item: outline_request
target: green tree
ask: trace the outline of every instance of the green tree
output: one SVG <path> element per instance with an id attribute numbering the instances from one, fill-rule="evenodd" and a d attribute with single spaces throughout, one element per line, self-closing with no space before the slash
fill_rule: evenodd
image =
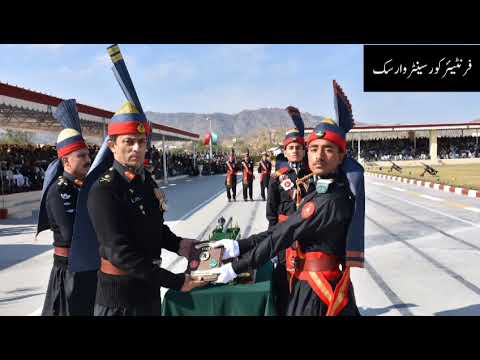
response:
<path id="1" fill-rule="evenodd" d="M 32 144 L 33 134 L 30 132 L 7 129 L 5 133 L 4 134 L 0 136 L 0 143 L 9 144 L 14 144 L 25 145 Z"/>

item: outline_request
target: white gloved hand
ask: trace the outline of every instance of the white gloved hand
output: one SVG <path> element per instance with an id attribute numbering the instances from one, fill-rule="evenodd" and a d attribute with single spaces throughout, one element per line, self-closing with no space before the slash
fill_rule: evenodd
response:
<path id="1" fill-rule="evenodd" d="M 224 265 L 219 268 L 213 269 L 210 271 L 214 274 L 219 274 L 217 280 L 213 283 L 218 284 L 225 284 L 230 282 L 236 278 L 238 276 L 233 269 L 232 264 L 233 263 L 229 263 L 225 265 Z"/>
<path id="2" fill-rule="evenodd" d="M 233 240 L 229 239 L 224 239 L 216 241 L 210 246 L 214 248 L 220 247 L 224 246 L 224 251 L 223 253 L 222 260 L 226 260 L 232 258 L 238 257 L 240 254 L 239 246 L 238 241 Z"/>

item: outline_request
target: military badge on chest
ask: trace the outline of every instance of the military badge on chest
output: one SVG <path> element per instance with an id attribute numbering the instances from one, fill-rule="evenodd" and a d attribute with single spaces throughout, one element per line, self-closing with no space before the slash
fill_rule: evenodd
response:
<path id="1" fill-rule="evenodd" d="M 294 187 L 294 184 L 292 180 L 291 182 L 291 179 L 284 175 L 282 176 L 281 176 L 279 180 L 280 180 L 280 186 L 281 186 L 283 190 L 288 191 Z"/>
<path id="2" fill-rule="evenodd" d="M 142 199 L 143 201 L 143 198 L 135 193 L 134 189 L 130 188 L 128 193 L 130 202 L 134 207 L 138 208 L 141 213 L 145 216 L 146 214 L 144 205 Z"/>
<path id="3" fill-rule="evenodd" d="M 73 214 L 75 211 L 75 205 L 76 207 L 75 199 L 76 198 L 72 197 L 74 191 L 72 184 L 71 184 L 62 176 L 61 175 L 58 179 L 57 185 L 59 190 L 60 196 L 63 201 L 64 209 L 65 207 L 65 212 L 68 214 Z"/>

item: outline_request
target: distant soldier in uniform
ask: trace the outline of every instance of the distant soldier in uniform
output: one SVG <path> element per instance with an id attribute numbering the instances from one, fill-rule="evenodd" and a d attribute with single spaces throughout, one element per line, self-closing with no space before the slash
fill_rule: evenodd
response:
<path id="1" fill-rule="evenodd" d="M 262 156 L 262 160 L 261 160 L 258 168 L 258 172 L 260 175 L 260 180 L 261 196 L 263 201 L 265 201 L 266 200 L 265 195 L 265 188 L 268 191 L 272 167 L 272 163 L 268 160 L 268 156 L 266 152 Z"/>
<path id="2" fill-rule="evenodd" d="M 296 180 L 309 174 L 309 170 L 304 161 L 305 153 L 304 126 L 298 109 L 289 106 L 287 110 L 297 127 L 287 131 L 283 142 L 285 156 L 289 163 L 275 171 L 268 190 L 268 196 L 266 212 L 267 219 L 269 223 L 269 227 L 273 226 L 283 219 L 283 216 L 295 212 L 295 202 L 297 191 L 296 186 Z"/>
<path id="3" fill-rule="evenodd" d="M 236 195 L 237 179 L 236 175 L 237 169 L 237 164 L 236 162 L 234 150 L 232 149 L 231 155 L 229 157 L 226 163 L 227 171 L 226 176 L 225 183 L 227 194 L 228 201 L 230 202 L 233 195 L 233 201 L 236 201 Z"/>
<path id="4" fill-rule="evenodd" d="M 296 127 L 287 131 L 283 142 L 284 152 L 287 162 L 275 172 L 268 189 L 268 196 L 266 208 L 266 215 L 269 225 L 269 229 L 278 223 L 285 221 L 288 217 L 296 211 L 297 192 L 300 191 L 303 193 L 298 195 L 299 199 L 305 195 L 305 190 L 301 188 L 296 188 L 296 179 L 309 175 L 309 170 L 304 161 L 305 153 L 304 125 L 298 109 L 290 106 L 286 109 Z M 288 284 L 288 278 L 285 261 L 286 257 L 286 253 L 282 251 L 278 254 L 274 271 L 272 275 L 273 279 L 273 287 L 276 295 L 277 313 L 282 316 L 286 314 L 289 293 Z"/>
<path id="5" fill-rule="evenodd" d="M 241 164 L 243 176 L 242 180 L 243 186 L 243 195 L 244 201 L 248 201 L 247 194 L 252 202 L 253 200 L 253 191 L 254 169 L 254 165 L 252 160 L 250 157 L 248 149 L 244 157 L 244 159 Z M 248 194 L 246 193 L 248 189 Z"/>
<path id="6" fill-rule="evenodd" d="M 120 82 L 129 100 L 112 118 L 108 125 L 109 147 L 114 156 L 113 166 L 92 186 L 87 202 L 88 211 L 94 227 L 99 245 L 100 264 L 94 313 L 95 316 L 140 316 L 160 314 L 160 288 L 164 287 L 187 292 L 206 283 L 193 281 L 188 274 L 175 274 L 160 267 L 162 249 L 166 249 L 189 259 L 195 240 L 178 237 L 164 223 L 163 210 L 158 186 L 148 171 L 143 168 L 148 136 L 151 134 L 151 127 L 146 118 L 132 84 L 118 46 L 113 46 L 108 49 L 114 65 L 115 75 Z"/>
<path id="7" fill-rule="evenodd" d="M 56 144 L 58 159 L 50 164 L 46 174 L 43 189 L 38 225 L 37 234 L 46 229 L 52 229 L 54 240 L 54 262 L 49 281 L 43 308 L 42 315 L 49 316 L 90 315 L 93 311 L 93 303 L 95 292 L 90 291 L 96 287 L 96 273 L 82 273 L 76 274 L 68 270 L 69 257 L 77 206 L 77 197 L 83 185 L 83 181 L 91 165 L 89 151 L 82 135 L 75 100 L 64 100 L 56 109 L 54 116 L 61 123 L 64 128 L 58 135 Z"/>
<path id="8" fill-rule="evenodd" d="M 305 187 L 307 194 L 301 201 L 296 212 L 267 231 L 239 241 L 229 240 L 222 240 L 214 246 L 225 246 L 224 259 L 241 256 L 232 262 L 212 271 L 219 274 L 217 283 L 227 283 L 249 268 L 257 268 L 266 262 L 274 255 L 287 249 L 287 269 L 291 275 L 289 283 L 290 292 L 287 315 L 337 316 L 341 315 L 360 316 L 356 303 L 350 277 L 350 267 L 364 267 L 364 193 L 363 168 L 351 158 L 346 157 L 347 147 L 346 134 L 353 126 L 353 118 L 350 104 L 339 85 L 334 81 L 334 98 L 339 126 L 332 119 L 325 119 L 317 125 L 307 141 L 308 149 L 308 164 L 313 174 L 297 181 L 297 186 Z"/>

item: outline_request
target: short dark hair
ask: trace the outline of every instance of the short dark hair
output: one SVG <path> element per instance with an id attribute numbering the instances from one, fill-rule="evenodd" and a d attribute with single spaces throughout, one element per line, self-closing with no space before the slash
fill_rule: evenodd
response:
<path id="1" fill-rule="evenodd" d="M 110 135 L 109 138 L 109 140 L 113 142 L 114 143 L 116 143 L 116 141 L 118 137 L 118 135 Z"/>

